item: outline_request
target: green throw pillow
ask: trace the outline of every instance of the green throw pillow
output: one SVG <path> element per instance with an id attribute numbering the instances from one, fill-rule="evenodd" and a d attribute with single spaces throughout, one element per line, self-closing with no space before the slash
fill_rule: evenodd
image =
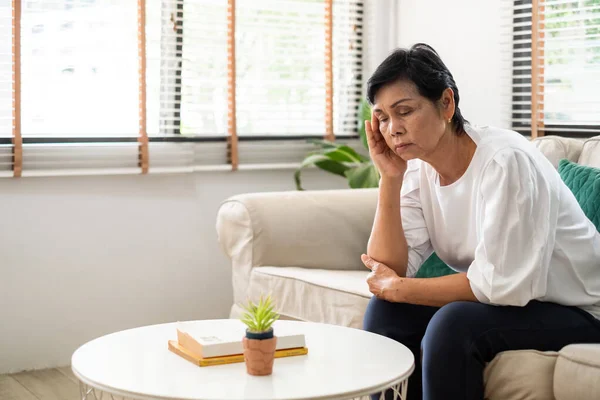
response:
<path id="1" fill-rule="evenodd" d="M 559 162 L 558 170 L 562 179 L 572 192 L 579 203 L 585 214 L 592 222 L 600 232 L 600 169 L 581 165 L 564 159 Z"/>
<path id="2" fill-rule="evenodd" d="M 415 276 L 417 278 L 429 278 L 448 275 L 457 273 L 449 267 L 434 253 L 423 263 Z"/>

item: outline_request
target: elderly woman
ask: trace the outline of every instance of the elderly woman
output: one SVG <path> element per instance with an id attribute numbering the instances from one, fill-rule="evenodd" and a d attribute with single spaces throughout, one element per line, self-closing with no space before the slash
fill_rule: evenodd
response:
<path id="1" fill-rule="evenodd" d="M 426 44 L 418 44 L 409 49 L 397 49 L 379 66 L 368 82 L 368 99 L 373 106 L 372 119 L 365 122 L 371 157 L 381 175 L 377 209 L 366 255 L 361 258 L 371 271 L 367 281 L 374 296 L 370 302 L 364 320 L 365 329 L 391 338 L 406 345 L 415 355 L 416 367 L 410 379 L 409 399 L 483 399 L 483 367 L 500 352 L 519 349 L 558 350 L 571 343 L 600 342 L 600 236 L 550 162 L 525 138 L 514 131 L 469 125 L 459 110 L 459 92 L 452 75 L 435 51 Z M 414 277 L 421 264 L 434 252 L 458 274 L 420 280 Z"/>

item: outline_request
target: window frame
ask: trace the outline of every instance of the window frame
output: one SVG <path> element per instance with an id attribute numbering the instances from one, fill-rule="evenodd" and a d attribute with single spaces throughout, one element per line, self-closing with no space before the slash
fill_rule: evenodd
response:
<path id="1" fill-rule="evenodd" d="M 519 84 L 530 85 L 526 88 L 512 86 L 511 97 L 511 120 L 512 129 L 526 136 L 532 136 L 531 104 L 532 96 L 532 72 L 531 61 L 513 61 L 518 57 L 532 57 L 531 43 L 513 43 L 517 40 L 532 40 L 534 28 L 533 23 L 533 17 L 519 17 L 517 11 L 523 11 L 524 14 L 528 12 L 527 8 L 517 10 L 516 7 L 530 5 L 533 16 L 533 8 L 538 4 L 538 0 L 511 0 L 512 6 L 515 8 L 511 17 L 513 26 L 511 34 L 513 42 L 512 47 L 512 72 L 511 76 L 513 85 Z M 600 129 L 600 124 L 596 125 L 584 124 L 548 124 L 544 123 L 542 127 L 538 127 L 539 136 L 552 135 L 575 138 L 588 138 L 595 135 Z M 523 22 L 531 22 L 530 28 L 514 25 Z M 525 115 L 529 118 L 529 122 L 517 122 L 514 120 L 523 119 Z M 529 97 L 529 104 L 515 104 L 515 102 L 526 102 Z M 514 69 L 527 66 L 529 66 L 529 69 Z M 522 74 L 516 71 L 528 71 Z M 519 89 L 529 89 L 527 92 Z M 524 51 L 525 48 L 529 48 L 529 51 Z M 543 114 L 543 108 L 539 112 Z M 545 62 L 544 58 L 541 62 Z"/>

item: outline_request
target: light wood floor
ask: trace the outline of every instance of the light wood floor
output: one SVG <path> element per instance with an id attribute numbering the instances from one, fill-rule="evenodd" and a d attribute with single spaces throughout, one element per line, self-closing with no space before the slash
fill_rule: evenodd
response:
<path id="1" fill-rule="evenodd" d="M 24 372 L 10 375 L 0 375 L 0 400 L 75 400 L 79 399 L 79 384 L 70 367 L 58 368 Z"/>

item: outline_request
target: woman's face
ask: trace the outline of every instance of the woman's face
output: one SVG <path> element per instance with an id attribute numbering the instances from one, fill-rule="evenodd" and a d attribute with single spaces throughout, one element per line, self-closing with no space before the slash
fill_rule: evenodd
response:
<path id="1" fill-rule="evenodd" d="M 375 103 L 372 111 L 379 121 L 379 128 L 388 146 L 404 160 L 417 158 L 426 159 L 428 155 L 436 149 L 441 138 L 446 134 L 451 132 L 451 125 L 447 122 L 454 114 L 454 101 L 452 89 L 446 89 L 443 94 L 439 105 L 435 104 L 428 99 L 420 95 L 415 85 L 411 82 L 402 80 L 380 87 L 375 97 Z"/>

